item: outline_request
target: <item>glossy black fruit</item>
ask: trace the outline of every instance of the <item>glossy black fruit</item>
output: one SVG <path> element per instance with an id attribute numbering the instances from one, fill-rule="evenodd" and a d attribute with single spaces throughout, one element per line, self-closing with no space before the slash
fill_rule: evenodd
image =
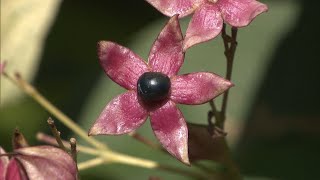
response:
<path id="1" fill-rule="evenodd" d="M 157 72 L 146 72 L 140 77 L 137 83 L 137 91 L 142 100 L 146 101 L 146 102 L 163 100 L 167 98 L 170 90 L 171 84 L 169 77 L 164 74 Z"/>

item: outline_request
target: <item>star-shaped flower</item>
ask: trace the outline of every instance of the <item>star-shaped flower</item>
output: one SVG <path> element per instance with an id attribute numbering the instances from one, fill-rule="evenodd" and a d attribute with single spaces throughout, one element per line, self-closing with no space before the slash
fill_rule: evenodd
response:
<path id="1" fill-rule="evenodd" d="M 176 105 L 177 103 L 193 105 L 205 103 L 222 93 L 234 84 L 214 74 L 206 72 L 200 72 L 182 75 L 177 74 L 184 61 L 183 43 L 183 39 L 177 15 L 175 15 L 169 21 L 163 29 L 154 43 L 151 49 L 147 63 L 130 50 L 113 42 L 105 41 L 98 42 L 98 53 L 101 65 L 106 73 L 112 80 L 128 90 L 128 91 L 118 96 L 109 102 L 89 131 L 89 135 L 98 135 L 102 134 L 113 135 L 118 135 L 132 132 L 144 123 L 149 115 L 153 131 L 164 148 L 175 157 L 184 163 L 189 164 L 187 140 L 188 140 L 188 132 L 186 122 L 181 112 Z"/>
<path id="2" fill-rule="evenodd" d="M 246 26 L 258 15 L 268 10 L 268 8 L 266 5 L 255 0 L 145 0 L 148 2 L 158 10 L 165 15 L 170 17 L 176 14 L 179 14 L 179 18 L 186 16 L 194 12 L 194 14 L 187 28 L 186 35 L 183 49 L 185 50 L 196 44 L 207 41 L 214 38 L 221 32 L 224 21 L 234 27 L 242 27 Z"/>

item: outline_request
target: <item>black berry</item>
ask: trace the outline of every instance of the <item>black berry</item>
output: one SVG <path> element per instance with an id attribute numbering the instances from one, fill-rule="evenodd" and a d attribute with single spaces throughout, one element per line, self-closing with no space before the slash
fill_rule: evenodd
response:
<path id="1" fill-rule="evenodd" d="M 170 90 L 171 84 L 169 77 L 164 74 L 157 72 L 146 72 L 138 79 L 137 86 L 137 91 L 142 100 L 146 101 L 147 102 L 156 101 L 160 101 L 166 99 L 168 95 Z"/>

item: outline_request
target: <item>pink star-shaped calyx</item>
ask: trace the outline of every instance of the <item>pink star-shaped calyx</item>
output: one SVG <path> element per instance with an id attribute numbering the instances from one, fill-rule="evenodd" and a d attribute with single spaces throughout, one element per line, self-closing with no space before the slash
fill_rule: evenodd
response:
<path id="1" fill-rule="evenodd" d="M 89 135 L 98 135 L 102 134 L 113 135 L 118 135 L 132 132 L 144 123 L 149 115 L 150 116 L 151 126 L 157 138 L 165 149 L 172 155 L 184 163 L 189 164 L 187 140 L 188 140 L 188 131 L 185 119 L 176 105 L 177 103 L 193 105 L 206 103 L 230 88 L 234 84 L 215 74 L 207 72 L 199 72 L 182 75 L 177 74 L 184 61 L 183 42 L 183 38 L 178 19 L 178 15 L 174 15 L 165 26 L 152 46 L 147 63 L 130 50 L 113 42 L 105 41 L 98 42 L 98 53 L 101 65 L 108 76 L 116 83 L 128 90 L 128 91 L 116 97 L 110 102 L 107 105 L 89 131 Z"/>
<path id="2" fill-rule="evenodd" d="M 194 14 L 190 22 L 186 32 L 186 36 L 184 42 L 184 51 L 190 47 L 196 44 L 207 41 L 216 37 L 221 31 L 224 21 L 234 27 L 242 27 L 246 26 L 258 15 L 268 10 L 268 8 L 266 5 L 255 0 L 145 0 L 148 2 L 163 14 L 171 17 L 176 14 L 179 14 L 179 18 L 186 16 L 194 12 Z"/>

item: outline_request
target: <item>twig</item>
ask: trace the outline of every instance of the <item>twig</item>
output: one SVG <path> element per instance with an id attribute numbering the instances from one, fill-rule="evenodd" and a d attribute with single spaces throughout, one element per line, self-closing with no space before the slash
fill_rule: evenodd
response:
<path id="1" fill-rule="evenodd" d="M 224 44 L 225 49 L 225 53 L 224 53 L 226 57 L 227 63 L 226 78 L 227 80 L 231 80 L 231 78 L 233 66 L 234 57 L 237 45 L 237 40 L 236 42 L 237 36 L 237 29 L 236 27 L 232 27 L 231 30 L 231 38 L 230 36 L 226 34 L 226 26 L 224 23 L 222 30 L 222 36 Z M 224 129 L 224 124 L 226 116 L 227 100 L 228 100 L 229 90 L 228 90 L 224 93 L 223 97 L 221 111 L 221 118 L 217 119 L 217 120 L 216 124 L 219 128 Z M 230 47 L 229 45 L 230 42 Z"/>
<path id="2" fill-rule="evenodd" d="M 75 138 L 70 138 L 70 147 L 71 151 L 70 152 L 71 156 L 75 163 L 76 167 L 78 171 L 77 172 L 77 177 L 79 177 L 79 170 L 77 162 L 77 142 Z"/>
<path id="3" fill-rule="evenodd" d="M 75 138 L 70 138 L 70 146 L 71 152 L 70 152 L 72 157 L 76 164 L 77 162 L 77 142 Z"/>
<path id="4" fill-rule="evenodd" d="M 82 162 L 78 164 L 78 169 L 79 171 L 94 167 L 105 163 L 105 160 L 99 157 L 95 158 Z"/>
<path id="5" fill-rule="evenodd" d="M 65 125 L 71 129 L 72 131 L 78 135 L 87 142 L 92 145 L 99 149 L 108 149 L 108 147 L 103 143 L 97 140 L 92 137 L 89 137 L 86 132 L 71 119 L 62 112 L 50 102 L 42 95 L 30 84 L 23 79 L 17 72 L 14 77 L 10 76 L 6 73 L 4 71 L 3 75 L 16 85 L 27 94 L 31 97 L 43 107 L 52 114 Z"/>
<path id="6" fill-rule="evenodd" d="M 134 132 L 129 133 L 128 135 L 130 136 L 136 140 L 152 148 L 153 149 L 159 150 L 163 150 L 160 146 L 154 143 L 150 140 L 144 137 L 138 133 L 134 131 Z"/>
<path id="7" fill-rule="evenodd" d="M 224 45 L 225 50 L 224 54 L 225 54 L 227 66 L 226 69 L 226 78 L 227 80 L 231 80 L 233 65 L 235 53 L 237 45 L 237 28 L 235 27 L 231 27 L 231 38 L 226 32 L 226 24 L 223 24 L 222 33 L 222 37 Z M 226 154 L 224 160 L 224 165 L 229 168 L 229 174 L 232 178 L 233 179 L 242 179 L 239 170 L 231 158 L 228 145 L 227 145 L 225 137 L 221 142 L 226 152 Z M 224 129 L 224 125 L 226 117 L 227 99 L 228 101 L 229 90 L 227 90 L 224 94 L 223 96 L 221 109 L 220 113 L 220 117 L 216 119 L 216 123 L 215 123 L 218 129 L 216 129 L 218 133 L 222 133 L 222 135 L 225 135 Z"/>
<path id="8" fill-rule="evenodd" d="M 211 111 L 209 111 L 207 117 L 208 117 L 207 122 L 208 120 L 208 131 L 211 132 L 212 132 L 214 127 L 214 123 L 212 121 L 213 116 L 214 118 L 214 113 Z"/>
<path id="9" fill-rule="evenodd" d="M 40 132 L 38 132 L 36 136 L 37 140 L 43 142 L 44 142 L 51 145 L 58 146 L 58 145 L 54 137 L 50 136 Z M 85 146 L 79 145 L 78 143 L 77 148 L 77 150 L 80 152 L 91 155 L 97 155 L 97 153 L 95 149 Z M 62 140 L 62 142 L 66 148 L 67 146 L 69 150 L 70 149 L 69 146 L 69 142 L 65 141 L 66 140 Z"/>
<path id="10" fill-rule="evenodd" d="M 81 152 L 92 155 L 99 156 L 100 156 L 111 162 L 116 162 L 130 165 L 144 167 L 150 169 L 155 168 L 159 165 L 158 164 L 157 162 L 146 159 L 137 158 L 135 157 L 119 153 L 108 150 L 99 150 L 84 146 L 82 146 L 78 145 L 79 152 Z M 55 145 L 56 143 L 52 140 L 55 139 L 51 137 L 42 133 L 38 133 L 37 138 L 38 140 L 49 143 Z M 68 143 L 65 141 L 64 141 L 64 142 Z"/>
<path id="11" fill-rule="evenodd" d="M 136 140 L 152 148 L 152 149 L 159 150 L 167 154 L 168 154 L 166 150 L 165 150 L 160 146 L 154 143 L 150 140 L 144 137 L 138 133 L 134 131 L 134 132 L 129 133 L 129 136 L 133 137 Z M 161 164 L 160 169 L 171 171 L 175 171 L 177 169 L 170 167 L 167 168 L 167 166 L 162 165 Z M 199 178 L 199 174 L 195 174 L 194 172 L 190 172 L 190 173 L 186 175 L 189 175 L 193 177 Z M 192 164 L 197 167 L 203 170 L 202 167 L 199 167 L 198 164 Z M 207 173 L 210 171 L 204 171 Z M 208 177 L 204 175 L 203 175 L 203 177 Z M 184 171 L 183 169 L 183 173 L 185 173 Z M 202 179 L 201 176 L 200 179 Z M 178 170 L 180 170 L 179 168 Z"/>
<path id="12" fill-rule="evenodd" d="M 241 175 L 237 167 L 231 158 L 230 153 L 226 141 L 227 140 L 223 137 L 227 134 L 224 131 L 224 125 L 226 117 L 226 112 L 229 90 L 227 90 L 223 96 L 222 102 L 221 111 L 217 111 L 216 107 L 213 101 L 214 100 L 210 101 L 211 111 L 208 112 L 208 129 L 212 137 L 213 138 L 220 142 L 220 146 L 225 150 L 221 151 L 226 153 L 221 157 L 221 163 L 225 166 L 229 168 L 228 173 L 222 173 L 221 176 L 225 178 L 221 179 L 241 179 Z M 221 33 L 224 45 L 225 52 L 224 53 L 227 61 L 226 74 L 226 79 L 231 80 L 232 71 L 234 58 L 237 45 L 237 28 L 232 26 L 231 31 L 231 37 L 226 32 L 226 24 L 223 24 L 222 33 Z M 215 121 L 213 125 L 212 121 L 212 117 L 215 117 Z"/>
<path id="13" fill-rule="evenodd" d="M 218 111 L 213 100 L 212 100 L 210 101 L 209 102 L 210 106 L 213 114 L 213 116 L 217 116 L 219 112 Z"/>
<path id="14" fill-rule="evenodd" d="M 177 173 L 183 175 L 197 177 L 195 178 L 208 179 L 204 175 L 196 173 L 191 172 L 188 170 L 179 169 L 165 165 L 160 164 L 157 162 L 152 160 L 140 158 L 112 151 L 106 145 L 95 139 L 91 137 L 87 136 L 87 134 L 84 130 L 68 117 L 57 108 L 44 97 L 30 84 L 22 79 L 19 74 L 16 74 L 15 79 L 4 72 L 3 75 L 20 88 L 27 94 L 30 96 L 47 110 L 51 113 L 56 116 L 58 120 L 59 120 L 77 134 L 83 139 L 87 142 L 96 147 L 97 149 L 86 147 L 86 150 L 90 151 L 93 155 L 99 156 L 103 159 L 108 162 L 119 163 L 150 169 L 159 169 Z M 80 149 L 78 145 L 79 151 Z"/>
<path id="15" fill-rule="evenodd" d="M 119 153 L 108 150 L 100 150 L 94 149 L 90 147 L 85 146 L 77 145 L 79 152 L 81 152 L 92 155 L 96 156 L 100 156 L 106 160 L 104 161 L 112 162 L 116 162 L 130 165 L 144 167 L 150 169 L 158 167 L 158 163 L 154 161 L 134 157 Z M 53 137 L 46 135 L 42 133 L 38 133 L 37 135 L 37 139 L 43 142 L 45 142 L 49 144 L 56 145 L 56 144 Z M 69 142 L 63 141 L 61 142 L 65 143 Z"/>
<path id="16" fill-rule="evenodd" d="M 50 127 L 51 131 L 55 138 L 57 143 L 58 143 L 59 147 L 66 152 L 68 152 L 66 148 L 63 144 L 60 136 L 60 132 L 57 129 L 55 125 L 53 120 L 49 117 L 47 121 L 47 122 Z"/>
<path id="17" fill-rule="evenodd" d="M 210 102 L 209 100 L 209 104 L 211 108 L 211 111 L 208 112 L 208 122 L 209 128 L 213 126 L 212 118 L 215 117 L 215 122 L 220 121 L 218 120 L 220 117 L 220 112 L 218 111 L 214 102 L 213 99 Z"/>
<path id="18" fill-rule="evenodd" d="M 167 171 L 172 172 L 186 176 L 190 176 L 202 179 L 209 179 L 205 175 L 192 172 L 188 170 L 180 169 L 166 165 L 160 164 L 157 162 L 150 160 L 146 159 L 138 158 L 115 152 L 113 152 L 109 150 L 97 150 L 90 147 L 83 146 L 81 145 L 77 145 L 77 147 L 79 151 L 80 152 L 96 156 L 103 160 L 104 163 L 118 163 L 150 169 L 159 169 Z M 57 145 L 53 137 L 47 135 L 42 133 L 38 133 L 37 135 L 37 139 L 43 142 L 54 145 Z M 62 140 L 63 144 L 67 143 L 66 141 Z M 79 165 L 80 170 L 80 166 L 81 162 Z"/>

